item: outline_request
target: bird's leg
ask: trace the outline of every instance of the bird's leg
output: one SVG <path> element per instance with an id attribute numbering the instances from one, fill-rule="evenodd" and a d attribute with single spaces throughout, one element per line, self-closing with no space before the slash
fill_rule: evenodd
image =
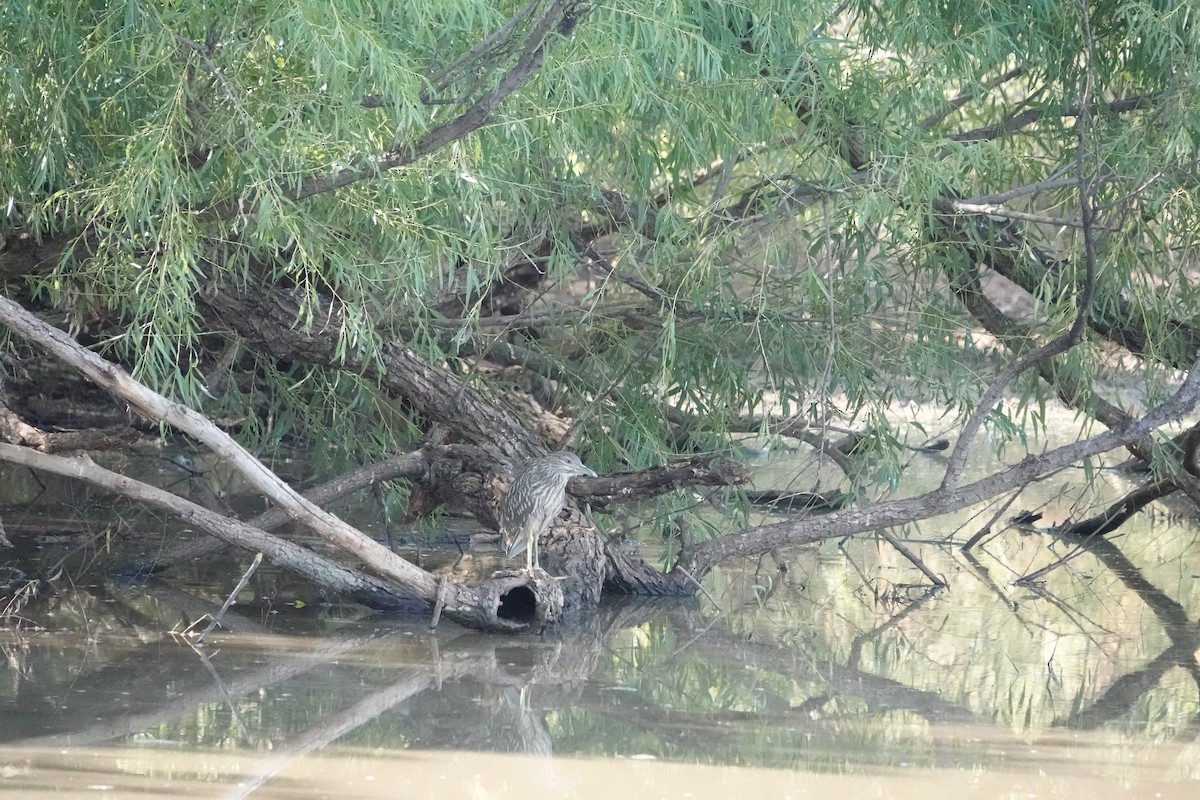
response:
<path id="1" fill-rule="evenodd" d="M 535 535 L 530 537 L 529 544 L 527 548 L 527 566 L 530 573 L 532 573 L 535 567 L 538 566 L 537 541 L 538 537 Z"/>

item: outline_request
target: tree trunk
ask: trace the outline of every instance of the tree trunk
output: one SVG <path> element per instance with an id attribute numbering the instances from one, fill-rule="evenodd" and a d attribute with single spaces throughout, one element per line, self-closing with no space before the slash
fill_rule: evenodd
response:
<path id="1" fill-rule="evenodd" d="M 292 292 L 277 288 L 251 294 L 238 292 L 225 283 L 206 300 L 220 324 L 227 326 L 260 350 L 278 358 L 292 359 L 367 375 L 427 419 L 447 425 L 460 439 L 480 449 L 487 459 L 511 469 L 545 452 L 545 448 L 502 403 L 444 369 L 428 363 L 401 342 L 388 342 L 374 358 L 353 351 L 338 355 L 337 331 L 342 328 L 338 305 L 332 301 L 320 305 L 324 316 L 315 316 L 307 331 L 294 328 L 293 321 L 304 316 L 298 299 Z M 599 603 L 605 569 L 603 546 L 593 526 L 586 524 L 576 507 L 565 524 L 556 520 L 541 550 L 551 571 L 562 577 L 566 608 L 591 608 Z M 478 506 L 494 506 L 490 476 L 482 475 L 476 480 L 456 484 L 459 491 L 469 485 L 475 489 L 466 500 Z"/>

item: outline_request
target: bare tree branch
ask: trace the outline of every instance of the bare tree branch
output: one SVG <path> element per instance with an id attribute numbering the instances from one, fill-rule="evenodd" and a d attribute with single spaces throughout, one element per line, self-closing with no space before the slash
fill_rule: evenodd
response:
<path id="1" fill-rule="evenodd" d="M 1082 113 L 1082 109 L 1076 106 L 1056 111 L 1052 106 L 1042 105 L 1019 111 L 994 124 L 952 135 L 949 139 L 962 143 L 991 140 L 1007 134 L 1018 132 L 1047 116 L 1076 117 Z M 1160 93 L 1146 94 L 1109 102 L 1106 107 L 1110 113 L 1119 114 L 1154 108 L 1162 98 Z"/>

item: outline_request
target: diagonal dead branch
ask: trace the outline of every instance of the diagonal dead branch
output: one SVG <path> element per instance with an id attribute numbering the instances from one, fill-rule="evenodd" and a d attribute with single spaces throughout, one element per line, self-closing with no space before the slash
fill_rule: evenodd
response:
<path id="1" fill-rule="evenodd" d="M 428 460 L 423 450 L 393 456 L 380 462 L 363 466 L 309 489 L 303 495 L 317 505 L 324 506 L 337 499 L 365 488 L 400 477 L 416 477 L 428 470 Z M 121 565 L 120 572 L 127 574 L 143 575 L 158 571 L 168 566 L 205 555 L 221 548 L 223 544 L 219 539 L 200 537 L 179 544 L 164 552 L 153 553 L 132 562 Z M 279 508 L 273 508 L 251 519 L 248 524 L 267 531 L 285 524 L 289 518 L 286 512 Z"/>
<path id="2" fill-rule="evenodd" d="M 287 511 L 292 518 L 363 560 L 373 568 L 423 596 L 432 596 L 437 587 L 434 578 L 301 496 L 226 433 L 193 409 L 173 402 L 136 381 L 125 371 L 82 347 L 66 334 L 42 321 L 6 297 L 0 297 L 0 320 L 15 333 L 58 358 L 98 384 L 124 399 L 140 412 L 153 419 L 163 421 L 191 435 L 229 463 L 255 488 Z"/>

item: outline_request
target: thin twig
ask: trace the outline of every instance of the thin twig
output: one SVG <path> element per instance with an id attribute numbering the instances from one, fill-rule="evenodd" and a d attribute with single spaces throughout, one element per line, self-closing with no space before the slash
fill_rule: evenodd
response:
<path id="1" fill-rule="evenodd" d="M 1037 582 L 1044 576 L 1087 552 L 1082 544 L 1077 544 L 1056 560 L 1040 568 L 1017 579 L 1013 583 L 1018 586 L 1028 586 Z"/>
<path id="2" fill-rule="evenodd" d="M 984 195 L 963 199 L 964 203 L 993 204 L 1003 204 L 1019 197 L 1040 193 L 1046 191 L 1062 188 L 1072 187 L 1076 185 L 1076 180 L 1072 177 L 1052 177 L 1042 181 L 1017 187 L 998 194 Z"/>
<path id="3" fill-rule="evenodd" d="M 1081 224 L 1084 249 L 1086 279 L 1078 302 L 1079 314 L 1072 329 L 1081 335 L 1091 298 L 1095 290 L 1094 281 L 1097 256 L 1093 232 L 1094 228 L 1094 215 L 1092 186 L 1084 162 L 1087 155 L 1088 138 L 1090 134 L 1091 112 L 1090 107 L 1094 74 L 1094 42 L 1091 31 L 1087 0 L 1079 0 L 1082 27 L 1086 42 L 1084 91 L 1080 103 L 1080 112 L 1075 125 L 1079 151 L 1078 168 L 1078 180 Z M 1097 165 L 1100 160 L 1097 154 Z"/>
<path id="4" fill-rule="evenodd" d="M 219 625 L 222 618 L 234 602 L 236 598 L 249 581 L 252 576 L 261 564 L 264 556 L 260 550 L 255 556 L 251 564 L 244 573 L 236 586 L 230 593 L 219 611 L 212 618 L 208 626 L 196 638 L 197 644 L 202 644 L 206 635 Z"/>
<path id="5" fill-rule="evenodd" d="M 457 81 L 460 76 L 474 70 L 485 59 L 506 55 L 513 52 L 515 43 L 510 35 L 520 26 L 522 26 L 543 0 L 531 0 L 499 28 L 435 75 L 430 75 L 429 80 L 435 91 L 441 92 Z M 423 94 L 422 99 L 427 105 L 445 102 L 428 99 Z M 453 102 L 465 102 L 464 98 Z"/>
<path id="6" fill-rule="evenodd" d="M 1024 490 L 1025 487 L 1021 487 L 1012 493 L 1012 495 L 1000 505 L 1000 506 L 980 529 L 967 540 L 959 549 L 965 553 L 967 552 L 992 532 L 992 528 L 1007 511 Z"/>
<path id="7" fill-rule="evenodd" d="M 326 193 L 360 181 L 374 179 L 384 172 L 414 163 L 452 142 L 459 140 L 486 124 L 503 101 L 526 83 L 541 64 L 551 43 L 551 34 L 556 33 L 563 38 L 568 38 L 592 9 L 581 0 L 554 0 L 542 15 L 531 24 L 522 49 L 514 65 L 498 80 L 493 88 L 482 95 L 457 116 L 433 128 L 416 140 L 400 143 L 388 150 L 358 159 L 356 163 L 333 172 L 311 173 L 295 187 L 281 190 L 282 195 L 291 201 L 298 202 L 318 194 Z M 233 199 L 214 205 L 205 212 L 206 217 L 225 219 L 250 213 L 254 206 Z"/>
<path id="8" fill-rule="evenodd" d="M 688 579 L 711 602 L 718 612 L 723 614 L 723 609 L 710 592 L 689 572 L 681 566 L 677 565 L 676 569 Z"/>
<path id="9" fill-rule="evenodd" d="M 431 631 L 436 630 L 440 622 L 441 615 L 446 603 L 447 593 L 447 580 L 441 579 L 438 586 L 436 601 L 433 611 L 430 627 Z"/>
<path id="10" fill-rule="evenodd" d="M 556 449 L 560 449 L 570 441 L 578 428 L 587 418 L 591 416 L 603 401 L 621 384 L 638 361 L 636 358 L 629 358 L 624 366 L 619 370 L 606 387 L 591 400 L 573 419 L 567 429 L 560 437 L 556 445 Z"/>
<path id="11" fill-rule="evenodd" d="M 209 48 L 175 32 L 169 31 L 174 40 L 193 51 L 204 65 L 206 69 L 217 81 L 242 124 L 247 145 L 255 151 L 263 161 L 264 164 L 273 165 L 275 160 L 263 149 L 254 136 L 254 124 L 223 71 L 211 58 Z M 166 28 L 165 24 L 159 20 L 159 24 Z"/>
<path id="12" fill-rule="evenodd" d="M 935 573 L 913 552 L 896 537 L 890 530 L 883 528 L 878 533 L 895 549 L 915 566 L 935 587 L 947 587 L 947 582 Z"/>
<path id="13" fill-rule="evenodd" d="M 970 90 L 965 91 L 949 101 L 945 107 L 926 117 L 918 126 L 925 130 L 930 130 L 947 117 L 970 102 L 981 97 L 983 93 L 976 93 L 975 88 L 981 88 L 990 91 L 1015 78 L 1024 74 L 1024 67 L 1016 67 L 984 83 L 979 87 L 974 87 Z"/>

